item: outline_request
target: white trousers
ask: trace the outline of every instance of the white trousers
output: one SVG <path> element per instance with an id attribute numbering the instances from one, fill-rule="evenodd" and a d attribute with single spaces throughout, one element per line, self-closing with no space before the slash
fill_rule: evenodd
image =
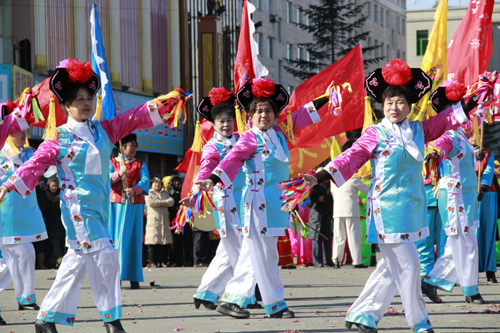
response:
<path id="1" fill-rule="evenodd" d="M 425 281 L 445 291 L 451 292 L 457 280 L 459 281 L 464 296 L 472 296 L 479 293 L 478 286 L 478 247 L 475 228 L 469 228 L 468 232 L 464 232 L 461 228 L 457 228 L 458 234 L 449 236 L 447 239 L 443 256 L 438 259 L 430 273 L 426 276 Z"/>
<path id="2" fill-rule="evenodd" d="M 37 318 L 45 321 L 68 325 L 73 325 L 75 318 L 81 288 L 84 278 L 88 274 L 92 294 L 96 305 L 104 321 L 113 321 L 121 317 L 121 299 L 120 280 L 119 275 L 120 269 L 118 257 L 118 251 L 110 247 L 105 248 L 91 253 L 83 253 L 82 251 L 69 248 L 61 263 L 54 283 L 42 303 Z"/>
<path id="3" fill-rule="evenodd" d="M 17 244 L 5 244 L 0 247 L 12 279 L 14 286 L 16 298 L 19 303 L 24 305 L 34 303 L 36 302 L 35 291 L 35 265 L 36 257 L 34 248 L 32 243 L 19 243 Z M 4 288 L 0 290 L 1 293 Z"/>
<path id="4" fill-rule="evenodd" d="M 4 258 L 0 258 L 0 293 L 3 292 L 10 283 L 12 280 L 10 273 L 10 272 Z M 1 315 L 1 310 L 0 313 Z"/>
<path id="5" fill-rule="evenodd" d="M 249 301 L 254 292 L 255 282 L 259 283 L 258 284 L 264 305 L 267 314 L 278 312 L 288 307 L 284 301 L 284 289 L 283 284 L 279 275 L 279 254 L 277 248 L 278 237 L 261 237 L 256 223 L 250 223 L 250 228 L 248 237 L 243 238 L 239 259 L 235 269 L 234 276 L 228 283 L 224 294 L 222 300 L 242 306 L 242 301 Z M 255 276 L 254 281 L 248 280 L 252 270 Z"/>
<path id="6" fill-rule="evenodd" d="M 418 253 L 414 242 L 408 243 L 378 244 L 383 258 L 379 261 L 375 270 L 370 276 L 362 292 L 358 298 L 349 309 L 347 321 L 363 324 L 372 327 L 376 327 L 378 323 L 391 303 L 396 291 L 399 290 L 403 307 L 405 311 L 406 319 L 410 327 L 417 332 L 419 332 L 432 327 L 429 321 L 424 299 L 421 290 L 420 269 Z"/>
<path id="7" fill-rule="evenodd" d="M 234 228 L 230 227 L 227 230 L 226 237 L 221 237 L 219 245 L 215 256 L 212 260 L 203 277 L 201 283 L 197 289 L 194 297 L 200 299 L 210 301 L 215 303 L 222 295 L 226 287 L 227 283 L 231 280 L 240 255 L 241 246 L 243 238 L 242 236 L 238 236 Z M 245 271 L 246 275 L 241 277 L 245 280 L 251 282 L 254 280 L 253 269 Z"/>
<path id="8" fill-rule="evenodd" d="M 353 261 L 353 265 L 357 265 L 362 264 L 361 245 L 361 223 L 359 217 L 340 217 L 338 218 L 334 218 L 334 233 L 332 251 L 332 260 L 335 262 L 342 262 L 345 247 L 346 235 L 348 239 L 348 244 L 351 255 Z"/>

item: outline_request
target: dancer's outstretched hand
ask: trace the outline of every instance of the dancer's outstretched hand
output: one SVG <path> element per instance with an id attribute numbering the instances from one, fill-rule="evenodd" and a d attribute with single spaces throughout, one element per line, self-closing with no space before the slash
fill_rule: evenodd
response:
<path id="1" fill-rule="evenodd" d="M 2 202 L 4 197 L 5 197 L 5 196 L 9 191 L 7 187 L 3 185 L 0 188 L 0 202 Z"/>
<path id="2" fill-rule="evenodd" d="M 195 185 L 197 185 L 207 192 L 210 192 L 214 184 L 212 180 L 208 179 L 204 180 L 201 180 L 197 182 L 195 182 Z"/>
<path id="3" fill-rule="evenodd" d="M 307 174 L 303 174 L 299 173 L 298 176 L 303 178 L 311 188 L 313 186 L 317 184 L 318 184 L 317 179 L 312 175 Z"/>

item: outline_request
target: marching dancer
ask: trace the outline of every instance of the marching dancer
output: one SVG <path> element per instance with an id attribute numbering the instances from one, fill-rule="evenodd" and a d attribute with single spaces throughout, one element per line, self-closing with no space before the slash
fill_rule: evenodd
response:
<path id="1" fill-rule="evenodd" d="M 475 156 L 474 149 L 468 140 L 473 134 L 472 120 L 456 129 L 448 131 L 434 142 L 437 156 L 447 156 L 444 165 L 444 174 L 440 182 L 439 197 L 438 201 L 440 216 L 447 239 L 443 256 L 439 257 L 433 268 L 425 277 L 422 288 L 433 302 L 439 303 L 443 302 L 433 289 L 438 288 L 450 292 L 452 291 L 458 278 L 459 283 L 467 303 L 485 303 L 478 290 L 478 246 L 475 232 L 479 225 L 479 212 L 476 194 L 477 190 L 477 178 L 475 170 Z M 466 91 L 465 85 L 453 80 L 449 87 L 441 87 L 436 90 L 431 97 L 433 107 L 436 112 L 440 112 L 462 99 Z"/>
<path id="2" fill-rule="evenodd" d="M 289 168 L 290 156 L 285 136 L 275 122 L 280 112 L 288 104 L 289 96 L 287 92 L 281 85 L 275 84 L 269 80 L 257 79 L 252 83 L 245 84 L 237 94 L 237 100 L 249 113 L 252 127 L 243 134 L 230 152 L 207 179 L 196 183 L 207 191 L 215 184 L 221 183 L 227 188 L 233 185 L 239 171 L 242 167 L 246 179 L 240 206 L 243 240 L 239 259 L 235 269 L 234 276 L 228 283 L 220 304 L 217 308 L 218 312 L 238 318 L 248 318 L 250 313 L 242 308 L 253 293 L 253 289 L 248 292 L 247 283 L 244 278 L 249 269 L 253 269 L 262 297 L 266 313 L 272 318 L 293 318 L 295 313 L 287 308 L 284 298 L 284 288 L 279 275 L 278 264 L 277 237 L 284 235 L 289 223 L 288 213 L 281 210 L 280 191 L 277 186 L 280 181 L 289 177 Z M 282 124 L 292 128 L 293 132 L 319 121 L 318 109 L 329 100 L 325 96 L 305 105 L 293 114 L 292 123 Z"/>
<path id="3" fill-rule="evenodd" d="M 113 120 L 99 122 L 89 120 L 94 113 L 94 97 L 100 87 L 100 80 L 93 71 L 89 62 L 81 64 L 78 59 L 70 59 L 60 62 L 50 80 L 50 89 L 56 96 L 68 115 L 67 123 L 57 128 L 57 133 L 50 133 L 32 157 L 19 168 L 0 189 L 0 200 L 8 193 L 15 190 L 25 198 L 34 189 L 39 178 L 49 166 L 56 165 L 59 181 L 61 185 L 61 208 L 67 236 L 68 251 L 61 263 L 55 281 L 41 305 L 35 325 L 36 332 L 57 332 L 55 324 L 74 325 L 75 318 L 80 291 L 84 279 L 88 274 L 95 303 L 104 322 L 107 332 L 125 332 L 120 322 L 121 312 L 121 302 L 118 255 L 106 227 L 109 219 L 110 190 L 109 157 L 114 143 L 134 130 L 140 128 L 148 128 L 162 123 L 160 110 L 167 111 L 155 102 L 149 102 L 117 116 Z"/>
<path id="4" fill-rule="evenodd" d="M 214 216 L 216 227 L 221 238 L 216 254 L 203 276 L 202 280 L 193 297 L 196 310 L 203 304 L 207 309 L 214 310 L 218 308 L 216 304 L 234 273 L 241 249 L 243 227 L 240 221 L 239 213 L 242 190 L 245 181 L 245 177 L 241 168 L 231 186 L 224 188 L 220 183 L 215 188 L 212 196 L 216 209 Z M 198 111 L 202 117 L 213 123 L 215 133 L 203 148 L 200 168 L 195 179 L 195 183 L 208 178 L 222 159 L 228 154 L 235 145 L 239 137 L 238 131 L 233 133 L 234 127 L 235 111 L 234 107 L 235 95 L 223 88 L 213 88 L 209 93 L 209 97 L 203 98 L 198 106 Z M 253 270 L 249 269 L 242 278 L 247 281 L 246 285 L 247 289 L 244 294 L 249 294 L 255 289 L 255 281 Z M 242 299 L 241 307 L 246 307 L 254 301 L 251 297 Z"/>
<path id="5" fill-rule="evenodd" d="M 32 243 L 46 239 L 47 233 L 42 215 L 37 202 L 36 193 L 30 193 L 25 200 L 19 196 L 10 196 L 5 198 L 0 206 L 1 222 L 1 250 L 13 283 L 17 300 L 19 304 L 19 310 L 38 310 L 35 293 L 35 263 L 36 257 L 34 248 Z M 0 151 L 0 178 L 3 183 L 22 165 L 33 155 L 34 149 L 26 145 L 26 130 L 9 135 L 6 146 Z M 1 293 L 6 288 L 0 288 Z"/>
<path id="6" fill-rule="evenodd" d="M 410 105 L 419 101 L 431 87 L 431 79 L 419 68 L 411 68 L 400 59 L 393 59 L 387 65 L 372 72 L 365 81 L 366 89 L 383 106 L 384 118 L 381 123 L 368 128 L 351 148 L 332 160 L 323 170 L 313 176 L 301 175 L 312 185 L 330 178 L 339 187 L 347 180 L 364 164 L 370 159 L 372 170 L 372 180 L 367 202 L 367 243 L 378 243 L 382 257 L 357 300 L 351 306 L 346 317 L 346 327 L 351 328 L 353 324 L 362 332 L 377 332 L 377 326 L 391 302 L 396 291 L 399 290 L 407 321 L 412 331 L 430 333 L 434 332 L 430 323 L 421 290 L 418 253 L 414 242 L 428 235 L 427 216 L 424 187 L 421 172 L 423 164 L 424 143 L 436 139 L 447 130 L 455 128 L 468 121 L 461 103 L 424 122 L 410 122 L 407 118 L 410 112 Z M 470 102 L 466 109 L 472 107 Z"/>

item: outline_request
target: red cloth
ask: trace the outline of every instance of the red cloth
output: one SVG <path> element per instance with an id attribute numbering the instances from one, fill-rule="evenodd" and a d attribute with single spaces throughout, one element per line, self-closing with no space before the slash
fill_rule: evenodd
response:
<path id="1" fill-rule="evenodd" d="M 255 75 L 253 63 L 253 58 L 250 41 L 250 29 L 248 19 L 247 0 L 244 0 L 242 14 L 242 19 L 237 51 L 234 67 L 234 91 L 236 92 L 242 86 L 241 83 L 246 81 L 247 79 L 251 79 L 255 78 Z"/>
<path id="2" fill-rule="evenodd" d="M 127 171 L 128 182 L 129 188 L 133 188 L 140 181 L 141 175 L 141 168 L 143 164 L 143 160 L 137 159 L 131 163 L 127 163 L 128 170 Z M 122 184 L 121 180 L 111 186 L 110 202 L 115 203 L 121 203 L 122 189 Z M 145 202 L 145 197 L 143 193 L 135 194 L 135 204 L 140 204 Z M 110 161 L 115 171 L 119 171 L 120 167 L 120 163 L 115 158 L 111 158 Z"/>
<path id="3" fill-rule="evenodd" d="M 488 63 L 492 54 L 492 13 L 494 4 L 494 0 L 486 0 L 482 1 L 474 1 L 470 2 L 467 12 L 449 43 L 448 54 L 448 77 L 463 82 L 466 86 L 477 80 L 479 75 L 484 73 L 488 66 Z"/>
<path id="4" fill-rule="evenodd" d="M 329 113 L 327 105 L 324 106 L 318 111 L 322 121 L 302 129 L 295 133 L 296 140 L 296 144 L 293 146 L 289 143 L 290 150 L 294 147 L 306 148 L 319 146 L 324 139 L 339 134 L 361 128 L 364 120 L 364 98 L 366 94 L 364 86 L 364 67 L 361 47 L 359 44 L 343 57 L 319 73 L 305 81 L 296 88 L 292 94 L 288 105 L 280 115 L 278 123 L 283 122 L 286 118 L 288 110 L 295 112 L 303 105 L 322 95 L 333 80 L 337 86 L 349 81 L 353 92 L 351 94 L 345 89 L 342 94 L 342 113 L 339 117 Z"/>
<path id="5" fill-rule="evenodd" d="M 279 236 L 277 245 L 279 254 L 279 265 L 282 266 L 286 266 L 293 265 L 293 257 L 291 244 L 290 237 L 288 229 L 285 229 L 286 236 Z"/>

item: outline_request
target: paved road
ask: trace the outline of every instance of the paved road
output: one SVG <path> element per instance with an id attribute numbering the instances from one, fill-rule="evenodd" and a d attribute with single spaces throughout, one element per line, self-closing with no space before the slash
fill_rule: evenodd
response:
<path id="1" fill-rule="evenodd" d="M 192 296 L 205 270 L 204 268 L 165 268 L 145 269 L 145 282 L 140 290 L 130 290 L 128 283 L 124 283 L 122 291 L 123 299 L 123 325 L 129 333 L 168 332 L 286 332 L 287 330 L 301 332 L 357 332 L 344 329 L 343 314 L 361 291 L 373 268 L 357 270 L 345 265 L 342 269 L 335 270 L 328 268 L 299 268 L 295 270 L 279 270 L 285 286 L 285 295 L 288 306 L 295 311 L 297 319 L 264 319 L 264 310 L 252 310 L 251 318 L 244 320 L 236 320 L 205 309 L 195 310 L 192 300 Z M 479 289 L 488 303 L 483 305 L 467 305 L 458 287 L 449 295 L 441 291 L 445 304 L 426 303 L 430 318 L 437 332 L 479 332 L 483 333 L 500 332 L 500 284 L 487 284 L 482 272 Z M 10 325 L 0 327 L 0 332 L 34 332 L 33 325 L 37 312 L 25 311 L 18 311 L 12 284 L 0 296 L 2 316 Z M 75 325 L 71 327 L 62 325 L 58 326 L 59 332 L 106 332 L 94 304 L 87 279 L 82 289 Z M 379 325 L 379 332 L 410 332 L 404 317 L 399 313 L 402 309 L 400 297 L 396 296 L 392 305 L 392 314 L 386 315 Z M 56 274 L 55 270 L 36 271 L 37 298 L 40 304 L 51 285 Z M 150 280 L 156 281 L 156 286 L 149 287 Z"/>

